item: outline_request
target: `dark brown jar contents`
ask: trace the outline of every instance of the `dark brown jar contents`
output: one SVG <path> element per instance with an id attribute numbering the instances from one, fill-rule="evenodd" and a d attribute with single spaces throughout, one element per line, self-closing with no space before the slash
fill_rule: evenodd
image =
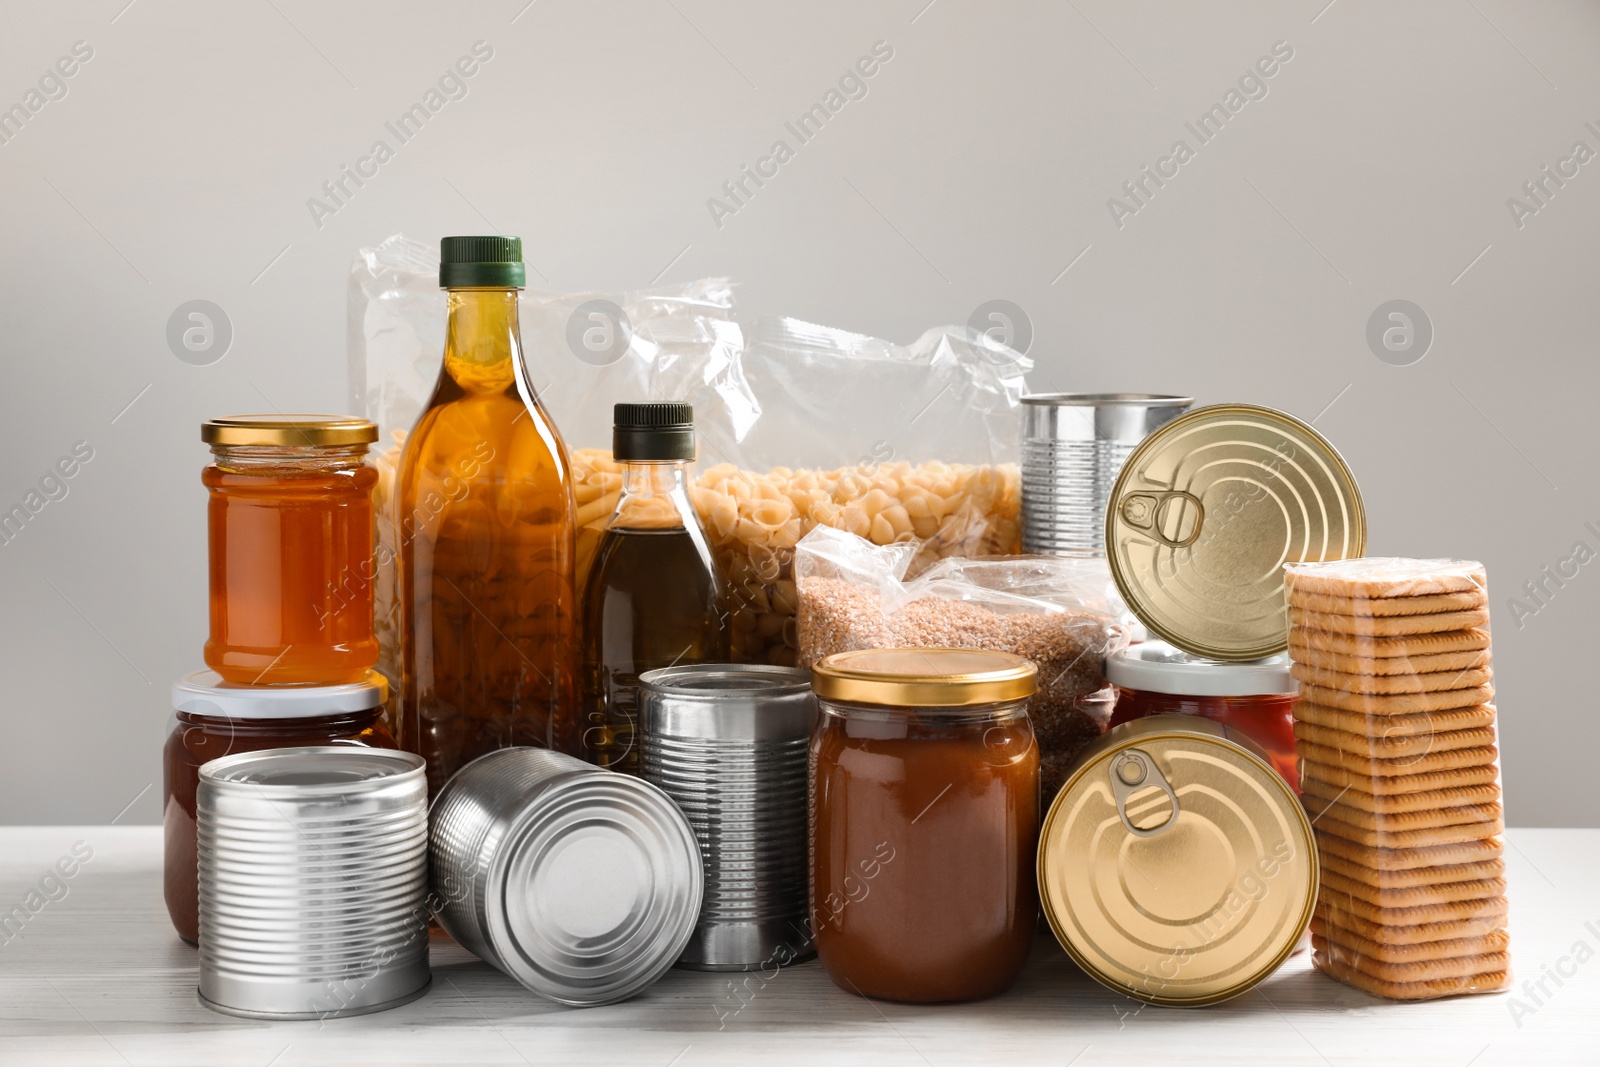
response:
<path id="1" fill-rule="evenodd" d="M 387 749 L 399 748 L 381 717 L 386 688 L 374 671 L 368 684 L 271 692 L 264 699 L 302 696 L 304 707 L 317 707 L 316 694 L 338 693 L 343 702 L 374 700 L 378 703 L 368 709 L 339 711 L 329 714 L 281 718 L 257 718 L 199 715 L 179 708 L 164 750 L 164 895 L 169 914 L 179 937 L 192 944 L 198 944 L 196 801 L 200 766 L 222 756 L 273 748 L 346 745 Z M 197 672 L 174 687 L 175 703 L 192 705 L 205 698 L 195 679 L 205 676 L 220 682 L 212 672 Z M 212 689 L 218 711 L 235 698 L 227 686 Z"/>
<path id="2" fill-rule="evenodd" d="M 966 1001 L 998 994 L 1016 981 L 1034 941 L 1037 913 L 1034 861 L 1039 823 L 1039 755 L 1023 701 L 972 707 L 894 709 L 822 700 L 823 713 L 811 747 L 811 914 L 819 957 L 836 985 L 871 997 L 910 1002 Z"/>

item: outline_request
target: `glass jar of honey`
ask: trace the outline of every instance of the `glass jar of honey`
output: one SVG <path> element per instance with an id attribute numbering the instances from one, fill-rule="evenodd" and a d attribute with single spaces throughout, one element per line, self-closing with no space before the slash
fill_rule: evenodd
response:
<path id="1" fill-rule="evenodd" d="M 969 1001 L 998 994 L 1015 982 L 1032 948 L 1037 918 L 1035 855 L 1039 822 L 1039 753 L 1025 707 L 1036 688 L 1036 668 L 1027 660 L 1010 654 L 959 649 L 894 649 L 845 652 L 826 657 L 814 669 L 813 684 L 822 712 L 809 749 L 810 922 L 819 959 L 837 986 L 872 997 L 908 1002 Z"/>
<path id="2" fill-rule="evenodd" d="M 1194 656 L 1161 641 L 1147 641 L 1107 658 L 1106 677 L 1118 690 L 1111 726 L 1159 714 L 1198 715 L 1230 728 L 1264 748 L 1271 763 L 1292 789 L 1299 791 L 1292 712 L 1297 690 L 1287 654 L 1251 661 L 1220 661 Z"/>
<path id="3" fill-rule="evenodd" d="M 224 756 L 270 748 L 341 745 L 395 750 L 399 746 L 381 718 L 388 685 L 382 675 L 370 670 L 359 683 L 332 686 L 274 687 L 240 685 L 225 681 L 213 671 L 197 671 L 174 683 L 172 692 L 176 721 L 164 748 L 164 895 L 171 920 L 180 937 L 193 945 L 198 939 L 196 800 L 201 765 Z"/>
<path id="4" fill-rule="evenodd" d="M 368 444 L 376 439 L 376 425 L 364 419 L 322 415 L 246 415 L 215 419 L 202 425 L 202 439 L 211 446 L 215 460 L 201 475 L 209 493 L 210 635 L 203 652 L 206 664 L 229 683 L 263 685 L 318 685 L 359 683 L 377 660 L 378 646 L 373 632 L 374 522 L 372 491 L 378 476 L 364 461 Z"/>

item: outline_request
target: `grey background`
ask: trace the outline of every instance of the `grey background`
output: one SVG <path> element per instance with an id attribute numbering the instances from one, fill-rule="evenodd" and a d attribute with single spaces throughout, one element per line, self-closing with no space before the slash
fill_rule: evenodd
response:
<path id="1" fill-rule="evenodd" d="M 1600 825 L 1593 686 L 1600 563 L 1585 565 L 1532 616 L 1515 620 L 1508 598 L 1583 541 L 1600 550 L 1600 504 L 1592 446 L 1600 160 L 1589 164 L 1519 229 L 1505 202 L 1600 124 L 1600 7 L 1480 0 L 1186 4 L 888 2 L 743 5 L 690 0 L 326 4 L 302 0 L 213 3 L 6 4 L 0 36 L 0 105 L 10 106 L 79 39 L 95 54 L 0 152 L 0 350 L 0 509 L 19 503 L 74 442 L 88 441 L 94 456 L 0 553 L 1 822 L 156 822 L 170 679 L 200 665 L 205 616 L 201 419 L 242 409 L 344 409 L 346 272 L 356 249 L 399 231 L 420 239 L 492 228 L 524 237 L 533 284 L 610 291 L 719 273 L 738 279 L 741 317 L 780 313 L 905 341 L 934 323 L 962 323 L 984 300 L 1013 300 L 1032 320 L 1035 389 L 1150 389 L 1277 405 L 1316 423 L 1344 452 L 1365 488 L 1373 553 L 1478 557 L 1491 572 L 1508 817 L 1516 825 Z M 854 100 L 719 229 L 705 203 L 881 39 L 895 53 Z M 480 39 L 495 53 L 454 100 L 319 229 L 305 204 Z M 1170 145 L 1280 39 L 1295 52 L 1255 100 L 1119 230 L 1105 203 Z M 1410 367 L 1381 362 L 1365 343 L 1368 315 L 1393 298 L 1418 303 L 1434 323 L 1432 350 Z M 232 320 L 232 350 L 209 367 L 180 362 L 165 342 L 168 315 L 192 299 L 214 300 Z"/>

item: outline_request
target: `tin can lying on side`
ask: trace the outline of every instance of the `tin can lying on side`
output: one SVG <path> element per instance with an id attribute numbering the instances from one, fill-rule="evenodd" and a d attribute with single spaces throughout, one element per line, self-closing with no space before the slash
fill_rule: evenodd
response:
<path id="1" fill-rule="evenodd" d="M 202 765 L 197 793 L 200 999 L 206 1006 L 227 1014 L 276 1019 L 318 1019 L 368 1013 L 403 1004 L 423 994 L 429 984 L 427 914 L 427 802 L 423 760 L 408 753 L 351 747 L 323 746 L 263 750 L 219 758 Z"/>
<path id="2" fill-rule="evenodd" d="M 540 748 L 514 747 L 486 754 L 461 769 L 436 796 L 432 809 L 429 848 L 436 919 L 461 945 L 543 997 L 572 1007 L 609 1004 L 634 996 L 656 981 L 679 957 L 693 932 L 703 898 L 703 872 L 695 835 L 682 813 L 661 790 L 637 778 L 598 768 L 576 758 Z"/>
<path id="3" fill-rule="evenodd" d="M 1244 993 L 1272 974 L 1297 946 L 1312 916 L 1319 884 L 1318 860 L 1311 827 L 1295 794 L 1254 744 L 1223 725 L 1191 715 L 1156 715 L 1115 727 L 1084 751 L 1048 813 L 1039 839 L 1038 878 L 1042 907 L 1059 941 L 1090 976 L 1118 992 L 1154 1004 L 1195 1006 L 1216 1003 Z"/>
<path id="4" fill-rule="evenodd" d="M 818 710 L 808 671 L 775 666 L 730 664 L 669 667 L 644 673 L 640 689 L 641 775 L 671 796 L 694 828 L 703 853 L 706 895 L 695 931 L 678 964 L 696 970 L 744 970 L 789 964 L 816 954 L 807 925 L 807 753 Z"/>

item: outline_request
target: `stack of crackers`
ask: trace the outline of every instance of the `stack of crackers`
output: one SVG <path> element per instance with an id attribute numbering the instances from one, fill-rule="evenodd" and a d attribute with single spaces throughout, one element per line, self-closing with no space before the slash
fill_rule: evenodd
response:
<path id="1" fill-rule="evenodd" d="M 1312 927 L 1315 966 L 1348 984 L 1388 999 L 1418 999 L 1502 989 L 1510 982 L 1500 794 L 1485 569 L 1462 560 L 1361 559 L 1288 566 L 1286 582 L 1293 675 L 1301 684 L 1294 712 L 1302 798 L 1313 823 L 1320 851 L 1321 889 Z"/>

